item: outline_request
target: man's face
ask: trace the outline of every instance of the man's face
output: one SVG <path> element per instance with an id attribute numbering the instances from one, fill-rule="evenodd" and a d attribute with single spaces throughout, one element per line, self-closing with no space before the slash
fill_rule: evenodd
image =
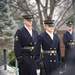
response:
<path id="1" fill-rule="evenodd" d="M 51 33 L 54 32 L 54 27 L 51 26 L 51 27 L 47 25 L 45 25 L 44 28 Z"/>
<path id="2" fill-rule="evenodd" d="M 28 26 L 32 26 L 32 19 L 24 19 L 24 24 Z"/>
<path id="3" fill-rule="evenodd" d="M 67 26 L 67 29 L 70 31 L 72 31 L 72 26 Z"/>

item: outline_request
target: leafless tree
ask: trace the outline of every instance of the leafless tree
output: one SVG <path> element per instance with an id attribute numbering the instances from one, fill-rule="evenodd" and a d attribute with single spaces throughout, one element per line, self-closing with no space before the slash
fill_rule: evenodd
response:
<path id="1" fill-rule="evenodd" d="M 43 21 L 46 19 L 54 19 L 55 21 L 55 28 L 56 30 L 60 28 L 62 27 L 60 26 L 63 26 L 65 22 L 69 19 L 74 16 L 75 13 L 73 11 L 73 3 L 75 3 L 71 1 L 73 0 L 7 0 L 8 2 L 7 3 L 10 7 L 10 9 L 11 15 L 17 24 L 18 25 L 14 24 L 13 26 L 8 25 L 10 26 L 7 26 L 13 28 L 11 30 L 15 28 L 16 25 L 17 27 L 22 25 L 23 24 L 22 21 L 22 15 L 25 14 L 33 14 L 34 16 L 33 24 L 34 23 L 33 25 L 38 31 L 40 34 L 43 30 L 44 31 L 43 25 Z M 0 28 L 0 34 L 2 34 L 2 30 Z M 3 34 L 6 35 L 8 34 Z M 56 17 L 57 15 L 57 19 Z"/>

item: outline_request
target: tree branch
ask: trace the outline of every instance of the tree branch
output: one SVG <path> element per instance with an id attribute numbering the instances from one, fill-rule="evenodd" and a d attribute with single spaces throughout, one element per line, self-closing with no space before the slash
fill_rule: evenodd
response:
<path id="1" fill-rule="evenodd" d="M 70 8 L 72 5 L 72 3 L 65 11 L 61 18 L 62 19 L 58 22 L 56 26 L 58 26 L 60 22 L 63 18 L 64 16 Z"/>

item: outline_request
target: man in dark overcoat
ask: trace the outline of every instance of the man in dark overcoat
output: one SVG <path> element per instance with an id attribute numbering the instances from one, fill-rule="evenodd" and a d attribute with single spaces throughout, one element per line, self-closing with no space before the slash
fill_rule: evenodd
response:
<path id="1" fill-rule="evenodd" d="M 61 58 L 60 53 L 60 41 L 58 35 L 54 33 L 54 20 L 45 20 L 44 23 L 44 27 L 45 31 L 39 35 L 38 40 L 35 47 L 36 54 L 35 54 L 37 61 L 38 61 L 40 57 L 40 53 L 42 49 L 42 60 L 43 62 L 46 75 L 58 75 L 58 71 L 60 63 Z"/>
<path id="2" fill-rule="evenodd" d="M 37 41 L 38 34 L 36 30 L 33 28 L 32 27 L 33 15 L 23 15 L 23 18 L 24 24 L 22 28 L 20 28 L 16 31 L 14 43 L 14 49 L 15 55 L 17 59 L 19 67 L 19 75 L 37 75 L 36 70 L 35 58 L 34 53 L 34 48 Z"/>
<path id="3" fill-rule="evenodd" d="M 73 59 L 72 55 L 74 54 L 72 54 L 74 51 L 73 52 L 75 44 L 75 39 L 74 41 L 75 37 L 74 39 L 75 32 L 73 30 L 73 22 L 69 21 L 71 22 L 66 23 L 67 30 L 64 32 L 63 37 L 63 42 L 65 46 L 65 56 L 64 57 L 66 66 L 68 66 L 72 65 L 72 57 Z M 65 66 L 65 68 L 66 68 L 66 67 Z"/>

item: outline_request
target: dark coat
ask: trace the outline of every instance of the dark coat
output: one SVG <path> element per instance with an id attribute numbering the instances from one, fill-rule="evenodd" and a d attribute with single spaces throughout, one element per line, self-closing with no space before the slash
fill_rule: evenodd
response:
<path id="1" fill-rule="evenodd" d="M 65 57 L 64 55 L 65 63 L 66 63 L 70 62 L 72 53 L 74 49 L 73 49 L 75 45 L 74 46 L 69 43 L 72 43 L 74 41 L 73 34 L 74 36 L 74 32 L 73 31 L 71 35 L 67 30 L 63 35 L 63 42 L 65 46 Z"/>
<path id="2" fill-rule="evenodd" d="M 35 48 L 36 54 L 36 58 L 37 60 L 40 56 L 41 47 L 43 51 L 48 51 L 54 50 L 55 47 L 56 49 L 56 54 L 55 55 L 53 54 L 47 53 L 43 53 L 43 61 L 46 74 L 46 75 L 50 75 L 55 71 L 56 71 L 59 66 L 59 62 L 61 58 L 60 55 L 60 42 L 59 38 L 55 33 L 54 36 L 53 41 L 51 38 L 47 33 L 46 31 L 44 32 L 41 34 L 40 34 L 37 42 Z M 50 49 L 51 49 L 52 50 L 50 50 Z"/>
<path id="3" fill-rule="evenodd" d="M 18 29 L 15 35 L 14 48 L 15 55 L 19 63 L 19 75 L 36 75 L 36 69 L 34 57 L 34 49 L 24 49 L 24 47 L 28 47 L 26 48 L 30 47 L 34 47 L 37 41 L 37 38 L 38 34 L 36 30 L 34 29 L 32 29 L 32 38 L 31 36 L 25 27 L 23 26 L 22 28 Z"/>

